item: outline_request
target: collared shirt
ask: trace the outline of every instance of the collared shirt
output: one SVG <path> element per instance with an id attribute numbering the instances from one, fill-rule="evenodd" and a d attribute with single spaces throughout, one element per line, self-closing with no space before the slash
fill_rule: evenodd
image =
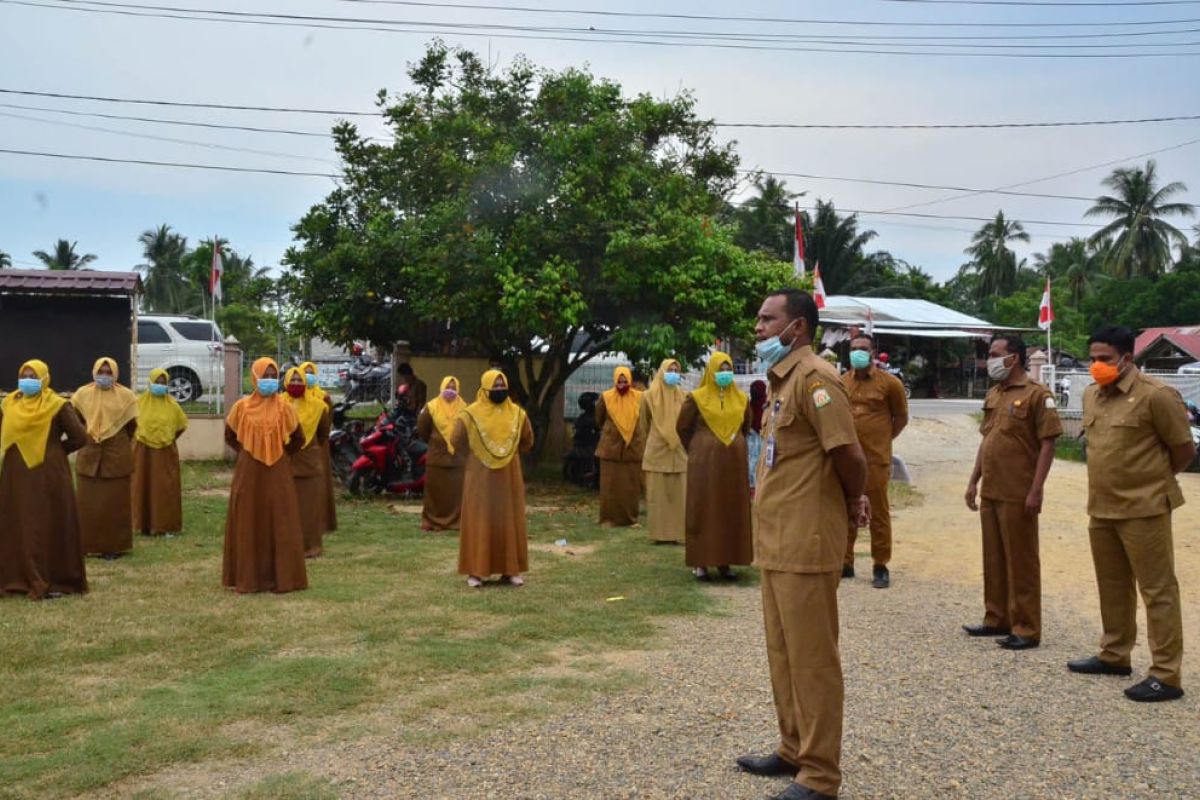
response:
<path id="1" fill-rule="evenodd" d="M 869 466 L 878 468 L 891 466 L 894 421 L 906 422 L 908 418 L 908 407 L 902 382 L 894 376 L 871 365 L 862 375 L 858 370 L 851 370 L 840 377 L 849 397 L 855 428 Z"/>
<path id="2" fill-rule="evenodd" d="M 980 429 L 984 439 L 979 448 L 982 485 L 980 495 L 984 499 L 1005 502 L 1024 503 L 1033 483 L 1042 440 L 1061 436 L 1063 429 L 1053 395 L 1047 387 L 1026 376 L 1019 381 L 1008 384 L 1000 383 L 993 385 L 985 398 L 983 420 Z"/>
<path id="3" fill-rule="evenodd" d="M 755 507 L 755 564 L 762 569 L 799 573 L 840 571 L 845 553 L 848 504 L 829 452 L 857 441 L 848 397 L 835 369 L 806 346 L 793 350 L 768 372 L 770 390 L 763 428 L 764 443 L 757 469 Z"/>
<path id="4" fill-rule="evenodd" d="M 1192 442 L 1185 404 L 1175 388 L 1132 368 L 1106 391 L 1096 384 L 1086 387 L 1083 403 L 1084 413 L 1083 424 L 1087 437 L 1087 461 L 1089 481 L 1088 514 L 1100 518 L 1123 519 L 1154 516 L 1168 512 L 1183 504 L 1184 498 L 1171 466 L 1170 448 Z"/>

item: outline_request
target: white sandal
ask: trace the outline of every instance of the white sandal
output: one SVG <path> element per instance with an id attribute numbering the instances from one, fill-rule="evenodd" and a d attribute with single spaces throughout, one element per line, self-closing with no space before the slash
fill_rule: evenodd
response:
<path id="1" fill-rule="evenodd" d="M 520 587 L 524 585 L 524 579 L 518 575 L 513 576 L 505 576 L 505 579 L 509 585 L 516 587 Z"/>
<path id="2" fill-rule="evenodd" d="M 467 578 L 467 583 L 468 587 L 473 588 L 481 588 L 483 585 L 483 581 L 479 578 L 472 575 Z"/>

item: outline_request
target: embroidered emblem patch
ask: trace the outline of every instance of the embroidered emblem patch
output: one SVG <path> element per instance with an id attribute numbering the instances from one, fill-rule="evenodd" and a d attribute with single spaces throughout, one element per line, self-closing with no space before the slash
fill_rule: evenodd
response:
<path id="1" fill-rule="evenodd" d="M 1054 398 L 1049 396 L 1045 398 L 1045 408 L 1050 409 L 1056 409 L 1056 404 Z"/>
<path id="2" fill-rule="evenodd" d="M 822 408 L 830 403 L 833 400 L 827 390 L 823 388 L 818 388 L 813 392 L 812 396 L 815 407 L 818 409 Z"/>

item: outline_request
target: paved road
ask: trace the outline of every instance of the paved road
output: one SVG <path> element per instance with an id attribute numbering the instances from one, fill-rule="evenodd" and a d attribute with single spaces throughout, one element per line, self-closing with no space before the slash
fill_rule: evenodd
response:
<path id="1" fill-rule="evenodd" d="M 982 399 L 913 399 L 909 401 L 910 416 L 925 418 L 960 414 L 969 414 L 982 409 Z"/>

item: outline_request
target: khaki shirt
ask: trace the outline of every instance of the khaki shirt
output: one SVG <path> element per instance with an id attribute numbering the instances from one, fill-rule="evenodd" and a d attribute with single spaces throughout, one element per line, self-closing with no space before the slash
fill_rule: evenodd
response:
<path id="1" fill-rule="evenodd" d="M 136 431 L 136 421 L 131 421 L 126 427 L 101 443 L 92 442 L 89 436 L 88 443 L 76 453 L 75 467 L 77 474 L 88 477 L 105 479 L 127 477 L 133 473 L 133 437 Z"/>
<path id="2" fill-rule="evenodd" d="M 763 424 L 764 442 L 757 467 L 755 511 L 755 565 L 762 569 L 798 573 L 832 572 L 841 570 L 846 548 L 847 501 L 829 453 L 837 448 L 858 443 L 848 397 L 836 370 L 806 346 L 793 350 L 768 372 L 770 391 Z M 771 466 L 766 463 L 773 439 L 774 460 Z"/>
<path id="3" fill-rule="evenodd" d="M 851 370 L 840 378 L 849 396 L 855 428 L 869 467 L 890 469 L 892 456 L 893 426 L 895 420 L 908 421 L 908 407 L 902 382 L 894 376 L 872 366 L 861 376 L 857 370 Z"/>
<path id="4" fill-rule="evenodd" d="M 687 450 L 681 445 L 673 449 L 653 425 L 653 412 L 650 406 L 648 393 L 643 393 L 640 402 L 637 437 L 645 442 L 642 466 L 644 471 L 664 473 L 683 473 L 687 471 L 688 461 Z M 669 421 L 673 429 L 678 419 Z"/>
<path id="5" fill-rule="evenodd" d="M 1088 496 L 1088 513 L 1094 517 L 1113 519 L 1139 518 L 1164 514 L 1183 504 L 1184 498 L 1171 466 L 1169 448 L 1189 443 L 1191 436 L 1185 405 L 1175 389 L 1135 369 L 1131 369 L 1107 390 L 1093 383 L 1085 389 L 1083 403 L 1083 425 L 1087 436 Z"/>
<path id="6" fill-rule="evenodd" d="M 1052 392 L 1048 388 L 1027 376 L 1017 383 L 992 385 L 984 400 L 984 416 L 980 429 L 983 436 L 979 457 L 982 485 L 980 496 L 984 499 L 1003 502 L 1024 503 L 1033 483 L 1042 440 L 1061 436 L 1063 429 Z"/>

